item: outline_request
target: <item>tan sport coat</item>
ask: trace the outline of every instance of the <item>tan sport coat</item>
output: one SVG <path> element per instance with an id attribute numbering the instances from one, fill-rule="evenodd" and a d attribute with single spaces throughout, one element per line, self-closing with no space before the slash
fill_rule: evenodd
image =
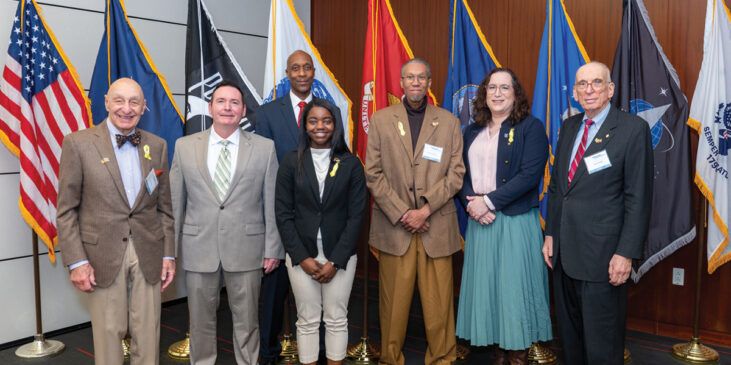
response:
<path id="1" fill-rule="evenodd" d="M 162 170 L 156 189 L 150 195 L 143 181 L 138 195 L 133 206 L 129 206 L 106 121 L 97 126 L 70 134 L 64 138 L 59 170 L 57 217 L 58 241 L 64 264 L 70 265 L 87 259 L 94 269 L 97 286 L 104 288 L 110 286 L 120 269 L 130 234 L 145 278 L 151 285 L 160 282 L 163 257 L 174 257 L 174 237 L 166 142 L 161 138 L 140 129 L 141 139 L 138 149 L 142 179 L 144 180 L 152 170 Z M 149 146 L 149 158 L 145 158 L 145 146 Z"/>
<path id="2" fill-rule="evenodd" d="M 462 158 L 462 139 L 459 120 L 446 110 L 429 104 L 427 108 L 415 151 L 413 151 L 408 118 L 405 107 L 400 103 L 374 113 L 371 120 L 366 153 L 366 178 L 368 188 L 374 200 L 370 230 L 370 245 L 388 254 L 400 256 L 408 250 L 412 234 L 400 226 L 400 219 L 407 210 L 421 207 L 428 201 L 432 213 L 428 220 L 430 227 L 428 231 L 422 234 L 422 240 L 426 253 L 431 257 L 441 257 L 450 255 L 461 248 L 461 244 L 455 204 L 453 198 L 461 187 L 465 168 Z M 425 143 L 442 149 L 440 161 L 436 162 L 423 157 Z"/>
<path id="3" fill-rule="evenodd" d="M 204 131 L 178 139 L 171 170 L 171 181 L 174 212 L 176 241 L 181 243 L 183 270 L 198 272 L 216 272 L 220 266 L 226 271 L 234 272 L 261 270 L 265 258 L 284 259 L 284 249 L 277 230 L 274 206 L 274 194 L 278 165 L 273 140 L 241 130 L 240 134 L 236 167 L 226 196 L 220 201 L 208 168 L 207 160 L 211 127 Z"/>

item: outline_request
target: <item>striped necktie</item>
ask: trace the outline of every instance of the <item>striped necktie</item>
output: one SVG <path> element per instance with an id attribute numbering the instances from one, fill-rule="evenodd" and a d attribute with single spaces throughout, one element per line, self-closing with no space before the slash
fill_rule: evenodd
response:
<path id="1" fill-rule="evenodd" d="M 585 151 L 587 142 L 589 128 L 595 123 L 591 120 L 585 120 L 585 126 L 581 141 L 570 167 L 568 175 L 568 185 L 570 186 L 571 182 Z"/>
<path id="2" fill-rule="evenodd" d="M 218 158 L 214 175 L 214 184 L 220 200 L 223 201 L 229 188 L 231 180 L 231 165 L 230 152 L 227 147 L 230 141 L 226 140 L 222 140 L 220 143 L 224 146 L 220 153 Z"/>

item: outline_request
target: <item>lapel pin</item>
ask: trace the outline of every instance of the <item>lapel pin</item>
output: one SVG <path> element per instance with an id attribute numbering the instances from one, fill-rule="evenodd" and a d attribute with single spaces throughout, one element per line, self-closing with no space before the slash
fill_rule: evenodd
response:
<path id="1" fill-rule="evenodd" d="M 437 122 L 433 122 L 431 123 L 433 127 L 434 126 L 435 127 L 439 125 L 439 124 L 438 120 Z"/>
<path id="2" fill-rule="evenodd" d="M 330 177 L 335 177 L 336 174 L 339 167 L 340 158 L 334 158 L 334 165 L 330 173 L 329 172 Z"/>
<path id="3" fill-rule="evenodd" d="M 108 163 L 110 161 L 108 157 L 104 157 L 101 161 L 102 164 Z"/>
<path id="4" fill-rule="evenodd" d="M 610 136 L 610 134 L 606 134 L 605 137 L 605 138 L 609 138 Z"/>
<path id="5" fill-rule="evenodd" d="M 508 145 L 511 145 L 514 140 L 514 128 L 511 128 L 508 135 Z"/>
<path id="6" fill-rule="evenodd" d="M 595 143 L 602 143 L 602 139 L 600 138 L 595 138 Z"/>
<path id="7" fill-rule="evenodd" d="M 398 121 L 398 128 L 401 136 L 405 136 L 405 134 L 406 134 L 404 129 L 403 124 L 401 121 Z"/>
<path id="8" fill-rule="evenodd" d="M 144 154 L 144 158 L 151 160 L 150 153 L 150 149 L 149 145 L 145 144 L 143 147 Z"/>

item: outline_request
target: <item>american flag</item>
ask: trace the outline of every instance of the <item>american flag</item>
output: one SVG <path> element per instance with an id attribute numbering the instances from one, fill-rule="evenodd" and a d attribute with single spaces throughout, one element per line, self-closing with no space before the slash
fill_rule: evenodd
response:
<path id="1" fill-rule="evenodd" d="M 88 127 L 90 118 L 88 100 L 72 66 L 67 59 L 55 38 L 40 14 L 38 6 L 34 0 L 25 0 L 19 2 L 12 27 L 7 58 L 0 81 L 0 140 L 20 159 L 20 192 L 19 207 L 24 218 L 48 247 L 50 261 L 55 263 L 54 247 L 57 241 L 56 224 L 56 210 L 58 175 L 62 141 L 65 135 Z"/>

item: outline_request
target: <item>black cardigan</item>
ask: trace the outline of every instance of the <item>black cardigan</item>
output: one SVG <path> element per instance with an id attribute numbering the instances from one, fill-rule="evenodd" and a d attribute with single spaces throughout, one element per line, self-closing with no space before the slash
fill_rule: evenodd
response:
<path id="1" fill-rule="evenodd" d="M 275 194 L 275 207 L 277 224 L 285 249 L 294 265 L 309 257 L 317 257 L 317 233 L 319 228 L 322 233 L 324 255 L 339 268 L 344 268 L 355 251 L 361 228 L 366 202 L 366 187 L 363 166 L 357 157 L 349 153 L 336 155 L 327 172 L 324 190 L 321 203 L 318 184 L 309 148 L 303 155 L 303 169 L 301 179 L 298 180 L 297 151 L 290 152 L 283 158 L 278 171 Z"/>

